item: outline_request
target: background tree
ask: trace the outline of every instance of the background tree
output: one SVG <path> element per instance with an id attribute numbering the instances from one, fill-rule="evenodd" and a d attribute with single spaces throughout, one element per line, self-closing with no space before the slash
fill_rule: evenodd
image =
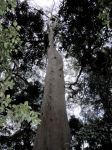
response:
<path id="1" fill-rule="evenodd" d="M 112 148 L 112 145 L 111 145 L 111 130 L 110 129 L 112 128 L 112 120 L 111 117 L 112 112 L 111 105 L 112 105 L 112 99 L 111 98 L 112 93 L 111 93 L 112 78 L 111 78 L 112 71 L 110 66 L 112 65 L 112 62 L 110 58 L 112 57 L 111 53 L 112 54 L 111 49 L 111 26 L 110 25 L 111 24 L 111 9 L 112 9 L 111 5 L 112 6 L 111 1 L 87 1 L 87 0 L 84 0 L 84 1 L 77 1 L 77 0 L 73 1 L 72 0 L 68 1 L 65 0 L 62 2 L 62 7 L 60 8 L 59 15 L 60 15 L 62 22 L 63 25 L 62 27 L 62 36 L 64 37 L 60 39 L 62 40 L 62 46 L 65 50 L 67 50 L 68 52 L 67 55 L 74 57 L 77 59 L 77 63 L 81 70 L 79 74 L 80 79 L 79 80 L 77 80 L 77 83 L 75 82 L 69 86 L 72 87 L 72 89 L 74 89 L 73 86 L 77 86 L 77 89 L 74 91 L 74 90 L 72 90 L 70 98 L 74 98 L 74 99 L 79 101 L 79 104 L 81 104 L 82 105 L 83 111 L 82 114 L 84 116 L 84 114 L 88 114 L 86 115 L 86 118 L 84 117 L 88 123 L 91 114 L 93 110 L 93 114 L 92 117 L 93 117 L 93 120 L 96 118 L 100 118 L 101 115 L 103 118 L 101 119 L 102 120 L 102 126 L 105 121 L 106 128 L 108 128 L 108 131 L 106 131 L 105 133 L 102 133 L 106 137 L 106 134 L 110 136 L 108 136 L 108 141 L 110 141 L 110 142 L 108 142 L 106 140 L 104 140 L 105 142 L 104 143 L 107 143 L 107 145 L 106 146 L 109 147 L 107 145 L 111 145 Z M 96 132 L 91 130 L 91 134 L 94 134 Z M 101 145 L 103 145 L 103 143 L 98 144 L 98 143 L 96 144 L 97 146 L 101 144 Z M 95 115 L 96 114 L 96 117 L 94 118 L 93 115 Z M 96 148 L 97 149 L 97 147 L 94 146 L 94 150 Z M 91 144 L 90 144 L 90 148 L 92 148 Z M 92 138 L 91 138 L 91 142 L 92 142 Z M 102 148 L 106 149 L 102 146 Z M 74 93 L 77 93 L 74 95 Z M 90 108 L 90 111 L 89 111 L 89 108 Z M 91 112 L 91 113 L 88 113 L 88 112 Z M 98 134 L 95 135 L 98 136 Z M 87 108 L 89 106 L 89 108 Z M 98 126 L 98 124 L 96 126 Z"/>

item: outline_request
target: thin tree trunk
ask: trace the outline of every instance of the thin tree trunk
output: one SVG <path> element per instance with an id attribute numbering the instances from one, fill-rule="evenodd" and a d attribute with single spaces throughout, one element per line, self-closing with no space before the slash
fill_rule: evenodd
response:
<path id="1" fill-rule="evenodd" d="M 62 59 L 60 55 L 56 50 L 56 49 L 53 45 L 53 30 L 50 30 L 49 37 L 49 43 L 50 47 L 48 49 L 48 63 L 46 76 L 45 83 L 44 96 L 44 100 L 42 105 L 42 109 L 41 124 L 38 130 L 38 132 L 34 146 L 34 149 L 32 150 L 68 150 L 69 148 L 69 129 L 67 117 L 66 113 L 65 96 L 65 91 L 64 87 L 65 87 L 63 71 L 63 63 Z"/>

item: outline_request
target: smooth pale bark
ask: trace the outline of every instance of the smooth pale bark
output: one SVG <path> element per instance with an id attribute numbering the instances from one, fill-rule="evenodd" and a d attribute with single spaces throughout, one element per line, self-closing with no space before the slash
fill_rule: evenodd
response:
<path id="1" fill-rule="evenodd" d="M 34 146 L 34 149 L 32 150 L 68 150 L 69 148 L 69 129 L 67 117 L 66 113 L 65 96 L 65 87 L 63 71 L 63 62 L 61 57 L 59 53 L 58 53 L 53 45 L 53 36 L 52 29 L 49 34 L 50 38 L 49 36 L 50 43 L 49 41 L 50 46 L 48 49 L 48 63 L 46 76 L 45 83 L 44 96 L 44 100 L 42 105 L 42 109 L 41 124 L 38 130 L 38 132 Z"/>

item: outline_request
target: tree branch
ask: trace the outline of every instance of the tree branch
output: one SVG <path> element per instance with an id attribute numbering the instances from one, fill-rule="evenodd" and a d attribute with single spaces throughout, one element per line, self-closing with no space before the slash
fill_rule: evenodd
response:
<path id="1" fill-rule="evenodd" d="M 67 84 L 71 89 L 72 84 L 74 86 L 77 84 L 83 70 L 83 68 L 82 66 L 77 77 L 76 81 L 73 83 L 69 83 Z"/>

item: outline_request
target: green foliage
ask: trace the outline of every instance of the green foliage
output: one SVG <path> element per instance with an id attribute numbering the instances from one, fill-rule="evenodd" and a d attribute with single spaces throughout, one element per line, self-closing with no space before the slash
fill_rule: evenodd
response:
<path id="1" fill-rule="evenodd" d="M 11 59 L 10 54 L 12 50 L 15 50 L 15 44 L 20 43 L 20 40 L 17 41 L 18 34 L 15 28 L 10 25 L 10 24 L 6 27 L 3 26 L 4 21 L 4 14 L 6 13 L 7 9 L 7 5 L 9 5 L 10 4 L 3 0 L 1 3 L 1 0 L 0 3 L 0 15 L 2 16 L 2 20 L 0 22 L 0 53 L 0 84 L 0 97 L 1 99 L 0 104 L 1 106 L 0 110 L 0 114 L 6 111 L 7 107 L 11 107 L 9 105 L 11 101 L 10 96 L 5 96 L 5 92 L 8 88 L 12 89 L 14 84 L 12 79 L 11 78 Z M 4 122 L 5 122 L 7 117 L 1 116 L 0 126 L 2 126 Z M 10 1 L 11 4 L 14 9 L 14 1 Z M 2 2 L 3 3 L 3 5 L 1 5 Z M 13 43 L 11 42 L 14 41 Z"/>
<path id="2" fill-rule="evenodd" d="M 8 115 L 7 120 L 8 118 L 11 122 L 12 120 L 12 123 L 16 123 L 18 127 L 20 127 L 22 122 L 25 121 L 26 121 L 32 124 L 32 125 L 36 125 L 40 123 L 40 119 L 38 119 L 38 115 L 40 114 L 33 111 L 32 110 L 30 106 L 28 105 L 28 101 L 27 101 L 25 102 L 23 103 L 25 104 L 13 105 L 12 105 L 11 109 L 8 109 Z"/>
<path id="3" fill-rule="evenodd" d="M 4 0 L 0 0 L 0 16 L 4 15 L 6 11 L 7 9 L 7 11 L 10 10 L 7 6 L 9 5 L 11 7 L 11 11 L 12 9 L 13 11 L 16 6 L 16 0 L 6 0 L 8 1 Z"/>
<path id="4" fill-rule="evenodd" d="M 103 10 L 99 13 L 99 19 L 103 20 L 102 21 L 103 26 L 105 26 L 109 27 L 109 21 L 110 23 L 109 18 L 109 9 L 108 8 Z"/>
<path id="5" fill-rule="evenodd" d="M 19 37 L 19 35 L 17 31 L 18 30 L 19 32 L 20 27 L 16 25 L 18 24 L 15 21 L 14 23 L 14 27 L 10 26 L 6 28 L 3 27 L 1 22 L 0 27 L 0 45 L 1 49 L 0 56 L 0 61 L 1 61 L 0 63 L 2 63 L 0 67 L 0 70 L 3 71 L 4 71 L 4 70 L 9 72 L 9 71 L 11 67 L 10 64 L 11 66 L 11 62 L 10 53 L 13 51 L 17 51 L 15 47 L 17 44 L 20 45 L 21 45 L 21 41 Z"/>
<path id="6" fill-rule="evenodd" d="M 6 110 L 11 108 L 11 104 L 10 106 L 11 100 L 10 95 L 5 96 L 5 91 L 9 89 L 8 88 L 12 89 L 14 84 L 12 80 L 11 80 L 9 76 L 8 79 L 7 77 L 4 81 L 3 79 L 1 83 L 0 81 L 0 114 L 4 113 Z M 4 116 L 5 115 L 0 115 L 1 119 L 0 122 L 0 126 L 3 126 L 6 121 L 7 116 L 6 115 Z"/>
<path id="7" fill-rule="evenodd" d="M 4 0 L 0 0 L 0 16 L 4 14 L 5 6 L 5 1 Z"/>
<path id="8" fill-rule="evenodd" d="M 6 21 L 4 16 L 7 11 L 13 12 L 15 8 L 16 1 L 15 0 L 11 0 L 7 1 L 7 2 L 3 0 L 4 1 L 0 1 L 0 15 L 1 15 L 3 19 L 1 20 L 0 27 L 0 77 L 1 75 L 0 80 L 0 107 L 0 127 L 2 127 L 7 124 L 7 120 L 9 120 L 12 122 L 18 123 L 17 124 L 19 127 L 24 120 L 25 120 L 32 123 L 32 125 L 38 124 L 41 121 L 37 118 L 39 114 L 33 111 L 30 106 L 29 107 L 27 100 L 24 104 L 12 105 L 11 104 L 12 100 L 10 96 L 11 95 L 5 95 L 5 91 L 6 91 L 9 89 L 13 89 L 14 83 L 14 82 L 11 77 L 12 75 L 12 71 L 11 67 L 13 66 L 10 53 L 11 55 L 12 51 L 17 53 L 18 49 L 16 49 L 17 45 L 20 46 L 22 42 L 19 35 L 19 32 L 21 28 L 18 24 L 17 21 L 12 22 L 12 24 L 9 23 L 11 22 L 4 22 Z M 1 115 L 4 114 L 5 112 L 5 115 Z"/>
<path id="9" fill-rule="evenodd" d="M 9 89 L 8 88 L 12 89 L 14 84 L 12 80 L 11 82 L 8 77 L 8 79 L 2 83 L 1 84 L 1 88 L 0 95 L 1 99 L 0 106 L 1 104 L 0 110 L 0 114 L 1 114 L 6 111 L 7 115 L 5 116 L 1 116 L 0 123 L 1 128 L 3 125 L 7 124 L 7 120 L 10 120 L 10 122 L 15 123 L 16 123 L 17 126 L 20 127 L 22 122 L 26 120 L 26 121 L 31 123 L 32 125 L 36 125 L 40 123 L 40 119 L 38 119 L 40 114 L 36 112 L 34 112 L 28 104 L 28 101 L 24 102 L 24 104 L 12 105 L 11 106 L 11 101 L 12 101 L 10 97 L 10 95 L 5 96 L 5 91 Z"/>

